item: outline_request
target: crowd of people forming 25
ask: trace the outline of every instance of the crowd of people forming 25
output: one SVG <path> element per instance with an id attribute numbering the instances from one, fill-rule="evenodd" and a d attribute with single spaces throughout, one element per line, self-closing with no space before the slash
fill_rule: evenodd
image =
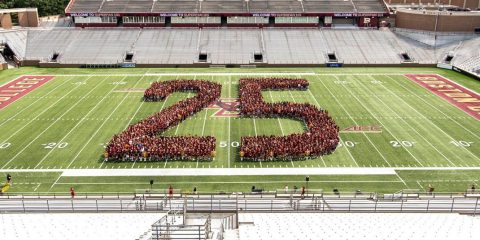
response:
<path id="1" fill-rule="evenodd" d="M 241 79 L 239 92 L 240 98 L 240 112 L 242 116 L 249 117 L 254 117 L 271 118 L 276 117 L 287 118 L 304 121 L 307 132 L 300 134 L 293 134 L 285 136 L 259 136 L 257 137 L 245 136 L 241 138 L 241 144 L 240 155 L 242 159 L 258 160 L 262 161 L 267 160 L 277 160 L 282 159 L 286 160 L 301 159 L 327 154 L 334 151 L 339 142 L 339 129 L 326 110 L 319 109 L 311 104 L 286 102 L 272 103 L 263 102 L 261 91 L 266 90 L 286 90 L 291 89 L 306 90 L 308 86 L 308 81 L 304 79 L 265 78 L 261 79 Z"/>
<path id="2" fill-rule="evenodd" d="M 131 160 L 146 159 L 153 160 L 176 159 L 209 159 L 215 155 L 215 138 L 211 136 L 187 136 L 165 137 L 158 135 L 166 130 L 170 127 L 177 125 L 188 117 L 200 111 L 204 108 L 213 103 L 220 97 L 221 85 L 212 82 L 200 80 L 177 80 L 173 81 L 154 82 L 144 93 L 144 101 L 160 101 L 165 99 L 169 95 L 176 91 L 192 91 L 197 93 L 197 95 L 179 102 L 147 118 L 136 124 L 130 126 L 123 132 L 113 137 L 106 148 L 105 155 L 105 159 L 116 160 Z"/>
<path id="3" fill-rule="evenodd" d="M 143 159 L 154 160 L 177 159 L 210 159 L 215 156 L 216 139 L 211 136 L 186 136 L 166 137 L 158 135 L 171 127 L 175 126 L 190 116 L 202 110 L 219 99 L 222 85 L 213 82 L 198 80 L 177 80 L 173 81 L 154 82 L 144 93 L 144 101 L 161 101 L 174 92 L 179 91 L 190 91 L 197 92 L 196 96 L 183 100 L 129 127 L 121 133 L 114 136 L 107 146 L 104 154 L 105 160 L 126 161 Z M 286 136 L 247 136 L 241 137 L 240 158 L 244 159 L 265 161 L 272 160 L 307 158 L 331 153 L 336 147 L 339 141 L 339 129 L 327 112 L 310 104 L 289 102 L 267 103 L 263 101 L 261 91 L 266 90 L 286 90 L 291 89 L 306 90 L 308 86 L 308 81 L 301 79 L 269 78 L 241 79 L 239 84 L 240 106 L 240 112 L 242 117 L 252 117 L 271 118 L 278 117 L 299 120 L 305 123 L 305 132 L 301 134 L 293 134 Z"/>

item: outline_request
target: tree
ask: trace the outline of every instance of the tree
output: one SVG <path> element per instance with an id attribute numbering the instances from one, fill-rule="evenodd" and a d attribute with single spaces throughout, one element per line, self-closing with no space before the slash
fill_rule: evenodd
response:
<path id="1" fill-rule="evenodd" d="M 68 4 L 70 0 L 4 0 L 0 2 L 0 8 L 38 8 L 39 16 L 60 15 L 64 15 L 64 9 Z"/>

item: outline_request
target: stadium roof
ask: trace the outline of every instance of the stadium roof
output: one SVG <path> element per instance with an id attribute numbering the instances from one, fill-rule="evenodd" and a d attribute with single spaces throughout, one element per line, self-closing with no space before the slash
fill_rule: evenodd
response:
<path id="1" fill-rule="evenodd" d="M 99 16 L 109 14 L 127 15 L 162 14 L 188 14 L 197 15 L 224 14 L 247 15 L 263 14 L 268 15 L 280 15 L 297 14 L 301 15 L 316 14 L 322 14 L 349 13 L 355 15 L 378 13 L 386 13 L 387 11 L 383 1 L 379 0 L 305 0 L 301 1 L 295 0 L 207 0 L 200 1 L 196 0 L 71 0 L 65 11 L 67 15 L 78 16 Z"/>

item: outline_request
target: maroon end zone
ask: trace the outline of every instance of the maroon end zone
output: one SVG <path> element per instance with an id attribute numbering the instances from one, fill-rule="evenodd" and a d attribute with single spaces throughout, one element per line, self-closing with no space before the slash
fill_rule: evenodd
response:
<path id="1" fill-rule="evenodd" d="M 442 98 L 463 111 L 470 115 L 480 121 L 480 95 L 455 83 L 454 82 L 436 74 L 406 74 L 405 76 L 431 92 Z"/>
<path id="2" fill-rule="evenodd" d="M 53 76 L 22 76 L 0 87 L 0 110 L 29 93 L 30 92 L 41 86 L 54 78 Z"/>

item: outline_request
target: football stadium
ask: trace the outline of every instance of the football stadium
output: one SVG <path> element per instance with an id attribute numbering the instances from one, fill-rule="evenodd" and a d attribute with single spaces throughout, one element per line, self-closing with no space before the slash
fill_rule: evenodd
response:
<path id="1" fill-rule="evenodd" d="M 480 80 L 480 0 L 113 0 L 23 1 L 0 2 L 0 200 L 0 239 L 374 239 L 477 239 L 480 233 Z"/>

